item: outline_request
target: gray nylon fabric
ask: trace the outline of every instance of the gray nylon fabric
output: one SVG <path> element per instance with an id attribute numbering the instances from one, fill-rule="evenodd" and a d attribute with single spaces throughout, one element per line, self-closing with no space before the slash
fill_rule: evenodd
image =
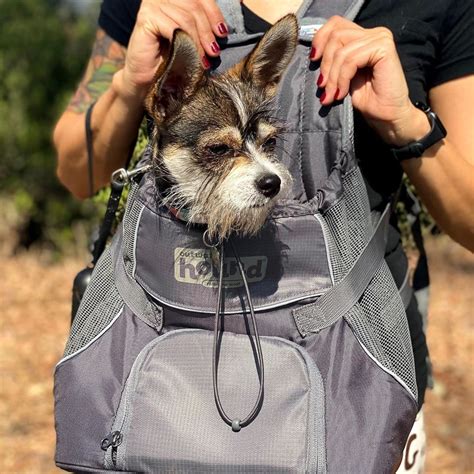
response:
<path id="1" fill-rule="evenodd" d="M 265 360 L 266 382 L 265 399 L 258 417 L 251 425 L 236 433 L 223 423 L 215 407 L 212 392 L 212 375 L 208 365 L 212 354 L 212 332 L 185 329 L 168 333 L 150 343 L 137 358 L 121 400 L 119 410 L 112 429 L 123 432 L 123 442 L 118 448 L 116 466 L 121 469 L 142 472 L 301 472 L 325 472 L 324 390 L 319 372 L 313 362 L 302 357 L 301 348 L 282 339 L 262 338 L 261 342 Z M 222 401 L 231 418 L 238 418 L 251 409 L 258 390 L 258 376 L 248 336 L 224 333 L 221 342 L 219 364 L 219 382 Z M 106 455 L 106 466 L 113 467 L 110 451 Z M 318 467 L 318 450 L 321 463 Z"/>
<path id="2" fill-rule="evenodd" d="M 320 223 L 314 216 L 314 210 L 302 204 L 299 209 L 295 208 L 292 216 L 278 216 L 268 221 L 258 236 L 251 238 L 234 237 L 233 242 L 246 268 L 246 274 L 252 288 L 252 298 L 256 310 L 289 303 L 310 296 L 319 295 L 332 285 L 324 235 Z M 190 228 L 184 223 L 171 218 L 165 210 L 154 211 L 144 205 L 137 231 L 136 265 L 135 278 L 145 290 L 161 303 L 186 310 L 211 313 L 215 311 L 217 279 L 217 266 L 211 250 L 203 244 L 201 229 Z M 243 283 L 234 257 L 228 256 L 225 261 L 225 312 L 239 312 L 242 308 L 242 293 Z"/>
<path id="3" fill-rule="evenodd" d="M 212 264 L 214 256 L 202 245 L 202 226 L 188 226 L 170 217 L 159 204 L 155 180 L 151 173 L 131 189 L 123 224 L 104 256 L 96 281 L 88 290 L 81 306 L 82 316 L 72 331 L 66 359 L 57 366 L 55 374 L 57 465 L 76 472 L 233 472 L 390 473 L 395 468 L 416 414 L 416 385 L 412 350 L 403 303 L 409 287 L 402 285 L 401 297 L 385 262 L 375 256 L 369 243 L 381 214 L 370 211 L 366 189 L 354 156 L 352 110 L 350 99 L 330 108 L 320 106 L 314 86 L 318 66 L 308 64 L 309 38 L 301 33 L 297 52 L 281 83 L 277 100 L 279 116 L 289 123 L 284 137 L 287 153 L 280 157 L 295 178 L 290 200 L 278 204 L 259 237 L 233 239 L 245 267 L 260 332 L 265 364 L 265 394 L 260 413 L 251 424 L 235 434 L 219 417 L 212 393 L 212 333 L 216 294 Z M 234 260 L 228 258 L 219 365 L 219 390 L 226 412 L 238 418 L 248 413 L 255 402 L 259 385 L 248 326 L 248 304 Z M 218 72 L 246 55 L 261 35 L 245 35 L 239 1 L 219 1 L 231 31 Z M 340 0 L 325 2 L 305 0 L 297 15 L 305 26 L 323 23 L 326 16 L 343 12 L 352 19 L 364 1 Z M 100 448 L 102 439 L 118 428 L 124 437 L 116 450 Z M 363 277 L 356 279 L 349 273 L 353 267 Z M 323 315 L 324 328 L 313 319 Z M 306 338 L 299 332 L 306 327 Z"/>
<path id="4" fill-rule="evenodd" d="M 382 473 L 387 474 L 395 472 L 396 463 L 401 457 L 400 446 L 403 447 L 416 417 L 417 407 L 415 399 L 389 374 L 369 357 L 343 318 L 332 326 L 316 334 L 311 334 L 302 340 L 301 344 L 316 362 L 323 378 L 326 392 L 326 409 L 327 457 L 328 473 Z"/>
<path id="5" fill-rule="evenodd" d="M 126 269 L 128 261 L 128 267 L 133 262 L 124 256 L 124 258 L 119 258 L 115 255 L 114 271 L 115 285 L 122 301 L 131 309 L 136 316 L 159 332 L 163 325 L 163 311 L 162 307 L 148 297 L 146 293 L 128 274 Z M 116 250 L 120 249 L 121 235 L 119 232 L 116 237 L 116 241 L 112 248 Z M 125 244 L 123 248 L 128 248 Z M 123 254 L 126 255 L 126 249 Z"/>
<path id="6" fill-rule="evenodd" d="M 55 422 L 57 439 L 55 460 L 60 463 L 97 469 L 103 468 L 103 452 L 100 447 L 101 440 L 109 433 L 118 405 L 121 393 L 135 359 L 144 346 L 157 336 L 157 332 L 135 316 L 125 307 L 113 325 L 100 338 L 96 340 L 85 350 L 59 363 L 55 370 L 54 394 L 55 398 Z"/>

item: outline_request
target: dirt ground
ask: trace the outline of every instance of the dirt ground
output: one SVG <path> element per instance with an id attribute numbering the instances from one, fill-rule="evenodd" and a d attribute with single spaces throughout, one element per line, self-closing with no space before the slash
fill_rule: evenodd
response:
<path id="1" fill-rule="evenodd" d="M 70 299 L 70 287 L 74 274 L 84 265 L 78 260 L 68 260 L 51 266 L 36 255 L 26 254 L 12 258 L 0 257 L 2 276 L 0 286 L 0 370 L 1 378 L 0 403 L 0 473 L 41 473 L 58 472 L 53 463 L 55 437 L 53 419 L 52 380 L 53 368 L 61 355 L 69 325 Z M 432 271 L 432 296 L 430 312 L 429 340 L 437 384 L 434 391 L 427 395 L 426 414 L 429 447 L 427 473 L 451 473 L 474 472 L 474 381 L 473 360 L 474 256 L 444 237 L 428 241 L 428 249 Z"/>

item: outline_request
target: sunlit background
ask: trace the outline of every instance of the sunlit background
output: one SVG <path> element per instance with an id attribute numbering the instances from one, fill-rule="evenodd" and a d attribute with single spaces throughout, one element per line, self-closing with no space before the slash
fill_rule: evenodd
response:
<path id="1" fill-rule="evenodd" d="M 0 0 L 0 326 L 0 473 L 42 473 L 59 471 L 54 467 L 54 434 L 52 379 L 54 366 L 61 356 L 69 326 L 71 286 L 74 275 L 87 263 L 87 250 L 102 209 L 101 200 L 77 202 L 58 183 L 55 173 L 55 156 L 51 141 L 52 128 L 82 75 L 91 48 L 100 4 L 100 0 Z M 474 256 L 444 236 L 433 236 L 428 232 L 427 247 L 432 273 L 431 300 L 428 336 L 435 372 L 435 388 L 427 395 L 426 418 L 428 426 L 428 472 L 447 473 L 474 472 L 474 391 L 473 362 Z M 416 253 L 411 250 L 412 260 L 416 260 Z"/>

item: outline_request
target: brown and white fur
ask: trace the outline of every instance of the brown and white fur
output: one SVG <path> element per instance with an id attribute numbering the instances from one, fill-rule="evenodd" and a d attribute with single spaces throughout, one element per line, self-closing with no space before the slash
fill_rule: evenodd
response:
<path id="1" fill-rule="evenodd" d="M 277 161 L 275 152 L 276 140 L 281 128 L 275 119 L 271 101 L 275 95 L 278 84 L 294 53 L 297 43 L 298 27 L 295 15 L 288 15 L 271 27 L 248 56 L 223 74 L 208 75 L 203 69 L 196 47 L 190 37 L 182 31 L 177 31 L 170 46 L 168 59 L 159 69 L 146 101 L 146 108 L 156 124 L 152 139 L 154 160 L 158 173 L 158 179 L 166 185 L 165 201 L 169 207 L 186 209 L 190 222 L 205 222 L 208 226 L 209 237 L 224 239 L 232 232 L 248 235 L 256 234 L 265 221 L 277 199 L 284 197 L 291 187 L 291 177 L 286 168 Z"/>

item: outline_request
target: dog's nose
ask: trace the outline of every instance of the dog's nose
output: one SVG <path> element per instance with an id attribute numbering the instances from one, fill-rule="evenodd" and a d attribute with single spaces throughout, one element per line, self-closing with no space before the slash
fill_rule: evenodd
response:
<path id="1" fill-rule="evenodd" d="M 277 195 L 280 190 L 281 180 L 276 174 L 266 174 L 259 178 L 256 182 L 257 189 L 266 197 L 271 198 Z"/>

